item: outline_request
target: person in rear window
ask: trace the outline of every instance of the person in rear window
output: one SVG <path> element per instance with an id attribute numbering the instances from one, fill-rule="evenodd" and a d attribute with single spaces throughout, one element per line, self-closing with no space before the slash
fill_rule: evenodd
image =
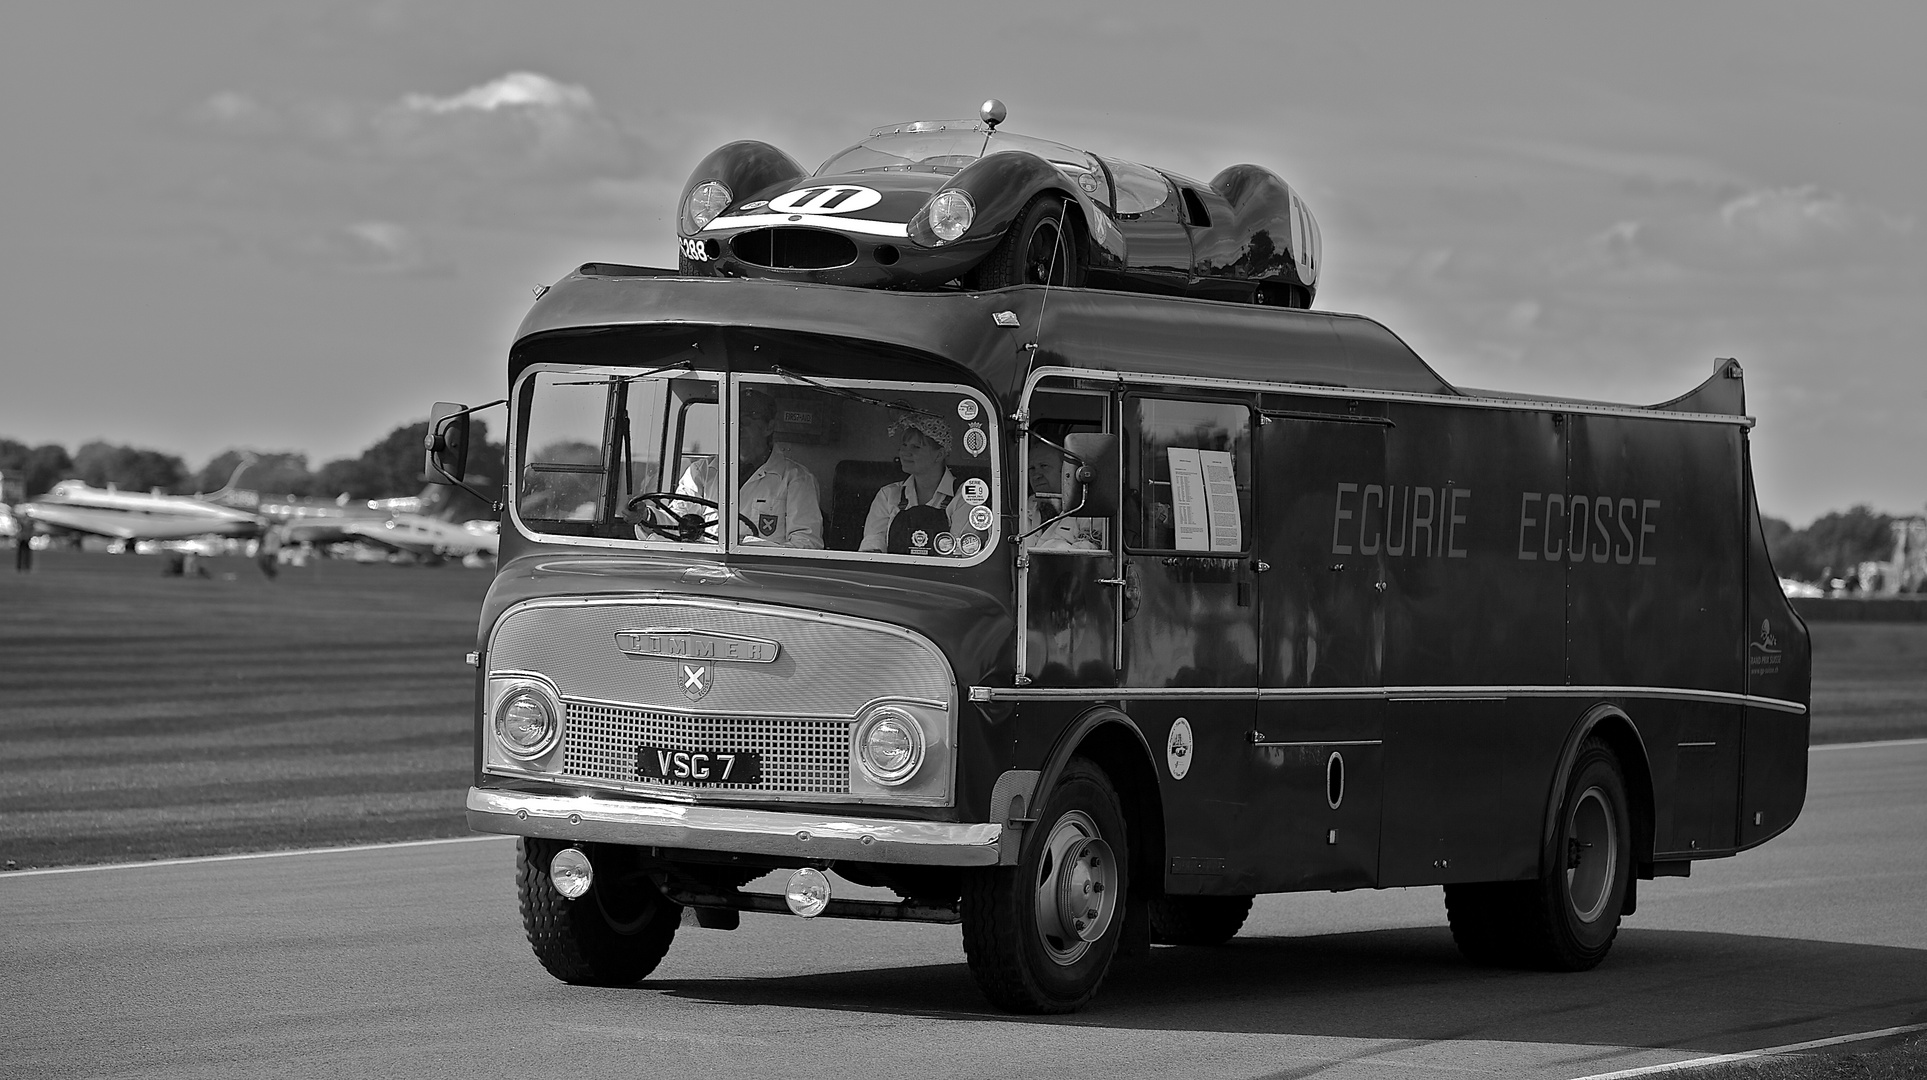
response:
<path id="1" fill-rule="evenodd" d="M 813 473 L 777 449 L 774 442 L 776 399 L 759 391 L 745 391 L 741 401 L 739 474 L 745 476 L 734 511 L 739 515 L 735 525 L 741 541 L 820 550 L 824 546 L 822 520 L 817 481 Z M 678 481 L 677 493 L 719 503 L 718 465 L 713 457 L 693 463 Z M 692 504 L 689 508 L 713 519 L 717 511 Z"/>
<path id="2" fill-rule="evenodd" d="M 911 554 L 931 554 L 935 536 L 946 531 L 955 538 L 971 531 L 969 520 L 970 505 L 957 495 L 958 480 L 946 464 L 953 438 L 949 425 L 940 417 L 925 413 L 904 415 L 889 427 L 889 435 L 901 434 L 897 458 L 906 478 L 881 487 L 868 510 L 860 551 Z M 914 542 L 919 533 L 925 537 L 923 545 Z"/>

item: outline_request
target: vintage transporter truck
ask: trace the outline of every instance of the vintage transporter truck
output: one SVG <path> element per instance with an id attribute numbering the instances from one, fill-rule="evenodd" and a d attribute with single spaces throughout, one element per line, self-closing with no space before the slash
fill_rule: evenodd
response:
<path id="1" fill-rule="evenodd" d="M 480 617 L 472 829 L 517 835 L 520 905 L 537 959 L 568 983 L 632 984 L 654 970 L 682 923 L 729 930 L 746 911 L 961 923 L 971 970 L 992 1002 L 1015 1011 L 1065 1012 L 1089 1002 L 1115 957 L 1166 944 L 1215 945 L 1237 933 L 1257 893 L 1442 885 L 1454 940 L 1472 961 L 1579 971 L 1600 962 L 1643 881 L 1756 846 L 1791 826 L 1805 798 L 1810 663 L 1807 631 L 1778 588 L 1755 507 L 1740 364 L 1721 359 L 1697 389 L 1649 408 L 1468 390 L 1448 384 L 1384 326 L 1357 316 L 1066 288 L 921 293 L 675 275 L 592 263 L 543 292 L 518 332 L 509 360 L 509 456 L 499 568 Z M 469 408 L 440 405 L 428 439 L 430 464 L 459 480 Z M 915 483 L 937 453 L 942 482 Z"/>

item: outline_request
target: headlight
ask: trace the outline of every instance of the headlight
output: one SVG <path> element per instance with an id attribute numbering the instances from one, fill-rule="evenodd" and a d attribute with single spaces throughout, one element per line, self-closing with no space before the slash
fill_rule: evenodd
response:
<path id="1" fill-rule="evenodd" d="M 910 713 L 898 707 L 885 705 L 874 710 L 859 724 L 857 735 L 857 760 L 870 779 L 883 786 L 897 786 L 910 779 L 922 764 L 924 753 L 924 737 L 920 724 Z"/>
<path id="2" fill-rule="evenodd" d="M 494 729 L 503 748 L 513 756 L 526 759 L 538 757 L 552 748 L 560 734 L 559 704 L 539 687 L 522 685 L 512 689 L 498 701 L 494 714 Z"/>
<path id="3" fill-rule="evenodd" d="M 699 184 L 691 191 L 684 204 L 682 216 L 682 231 L 684 235 L 693 235 L 698 232 L 731 203 L 733 197 L 728 187 L 720 182 L 712 180 Z"/>
<path id="4" fill-rule="evenodd" d="M 956 189 L 948 189 L 938 193 L 928 204 L 928 220 L 931 231 L 941 242 L 952 242 L 964 235 L 971 225 L 974 218 L 974 204 L 966 192 Z"/>

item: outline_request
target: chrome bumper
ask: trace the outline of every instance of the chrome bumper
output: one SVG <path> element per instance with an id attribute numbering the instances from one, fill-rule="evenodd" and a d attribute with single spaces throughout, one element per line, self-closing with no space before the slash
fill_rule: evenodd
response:
<path id="1" fill-rule="evenodd" d="M 468 825 L 473 831 L 570 840 L 817 859 L 947 866 L 997 866 L 1005 830 L 997 823 L 962 824 L 884 819 L 841 819 L 812 814 L 605 799 L 588 796 L 551 796 L 470 787 L 466 803 Z"/>

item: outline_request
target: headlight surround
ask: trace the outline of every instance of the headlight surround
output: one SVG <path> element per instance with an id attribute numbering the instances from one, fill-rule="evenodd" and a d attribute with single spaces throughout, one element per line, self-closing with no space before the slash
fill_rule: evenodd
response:
<path id="1" fill-rule="evenodd" d="M 717 180 L 707 180 L 697 185 L 686 197 L 681 216 L 681 229 L 683 234 L 693 236 L 732 203 L 732 193 L 726 185 Z"/>
<path id="2" fill-rule="evenodd" d="M 494 707 L 492 721 L 498 743 L 505 752 L 524 761 L 538 758 L 552 750 L 560 738 L 562 713 L 561 705 L 548 688 L 536 683 L 526 682 L 513 685 L 498 699 Z"/>
<path id="3" fill-rule="evenodd" d="M 926 741 L 922 726 L 912 713 L 897 705 L 882 705 L 870 710 L 859 723 L 855 735 L 855 758 L 868 778 L 879 785 L 890 787 L 902 785 L 914 776 L 924 762 Z"/>
<path id="4" fill-rule="evenodd" d="M 974 203 L 968 193 L 960 189 L 947 189 L 937 193 L 929 202 L 927 218 L 930 230 L 937 240 L 944 243 L 954 242 L 965 234 L 973 223 L 975 210 Z"/>

